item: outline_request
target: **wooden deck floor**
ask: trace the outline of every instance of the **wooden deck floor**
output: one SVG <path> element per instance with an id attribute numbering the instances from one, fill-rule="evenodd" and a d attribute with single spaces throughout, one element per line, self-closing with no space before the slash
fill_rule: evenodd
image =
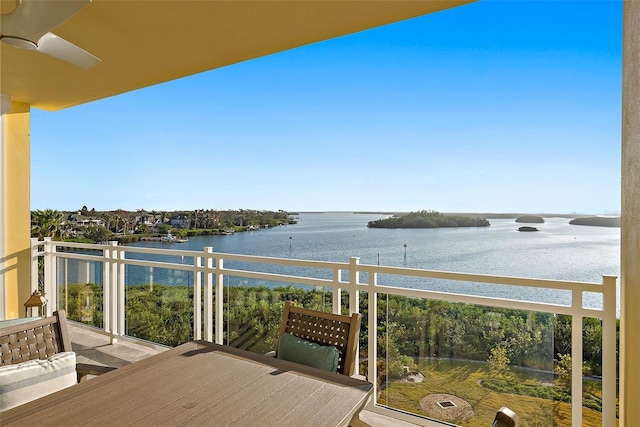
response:
<path id="1" fill-rule="evenodd" d="M 168 349 L 168 347 L 131 339 L 121 338 L 112 345 L 108 336 L 97 330 L 83 326 L 73 322 L 69 322 L 69 331 L 74 350 L 77 354 L 78 363 L 89 363 L 115 367 L 123 366 L 140 360 Z M 363 411 L 360 416 L 362 426 L 381 427 L 414 427 L 416 425 L 367 411 Z"/>

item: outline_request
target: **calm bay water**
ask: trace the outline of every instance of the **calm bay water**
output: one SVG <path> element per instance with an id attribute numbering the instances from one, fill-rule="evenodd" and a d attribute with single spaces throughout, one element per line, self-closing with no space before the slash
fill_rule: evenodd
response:
<path id="1" fill-rule="evenodd" d="M 545 224 L 535 224 L 539 232 L 517 232 L 520 225 L 512 219 L 490 219 L 491 226 L 482 228 L 400 229 L 370 229 L 366 227 L 368 221 L 386 217 L 378 214 L 326 213 L 300 213 L 298 224 L 231 235 L 192 237 L 187 243 L 171 244 L 156 242 L 140 242 L 133 246 L 158 247 L 199 251 L 210 245 L 217 252 L 310 260 L 348 262 L 350 257 L 360 257 L 360 263 L 448 271 L 601 283 L 603 275 L 619 275 L 620 239 L 620 228 L 612 228 L 569 225 L 568 218 L 545 218 Z M 568 292 L 517 289 L 513 287 L 472 283 L 388 277 L 380 276 L 379 283 L 387 285 L 440 290 L 545 302 L 568 302 L 571 298 Z M 127 281 L 133 283 L 145 283 L 149 278 L 138 277 L 142 269 L 134 266 Z M 295 269 L 279 266 L 260 270 L 286 274 L 299 274 Z M 153 279 L 156 283 L 173 283 L 172 278 L 157 271 Z M 601 306 L 601 300 L 586 295 L 585 306 L 596 307 Z M 226 268 L 244 268 L 227 263 Z M 245 268 L 257 268 L 255 263 Z M 326 277 L 321 272 L 314 277 Z"/>

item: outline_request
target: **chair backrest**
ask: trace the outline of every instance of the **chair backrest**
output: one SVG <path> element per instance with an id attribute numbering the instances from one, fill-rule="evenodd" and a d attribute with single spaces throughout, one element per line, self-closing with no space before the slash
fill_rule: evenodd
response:
<path id="1" fill-rule="evenodd" d="M 284 306 L 278 339 L 285 333 L 293 335 L 301 339 L 313 342 L 322 345 L 331 345 L 336 347 L 339 353 L 338 373 L 349 376 L 353 375 L 355 368 L 356 353 L 358 348 L 358 343 L 361 319 L 361 314 L 341 315 L 319 311 L 297 307 L 291 301 L 287 301 Z"/>
<path id="2" fill-rule="evenodd" d="M 67 325 L 64 309 L 53 313 L 53 316 L 20 323 L 0 329 L 0 366 L 14 364 L 36 359 L 45 360 L 55 354 L 72 351 L 71 342 L 67 330 Z"/>
<path id="3" fill-rule="evenodd" d="M 76 355 L 72 350 L 67 328 L 65 313 L 61 310 L 50 317 L 42 318 L 18 319 L 14 321 L 4 321 L 0 329 L 0 411 L 4 411 L 74 385 L 78 382 Z"/>

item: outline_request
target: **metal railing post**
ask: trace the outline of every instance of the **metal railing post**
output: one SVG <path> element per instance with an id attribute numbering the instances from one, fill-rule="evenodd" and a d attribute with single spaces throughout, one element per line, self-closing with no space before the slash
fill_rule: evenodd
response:
<path id="1" fill-rule="evenodd" d="M 119 267 L 119 254 L 120 250 L 117 242 L 114 242 L 111 252 L 110 296 L 109 294 L 110 304 L 110 309 L 109 311 L 111 319 L 110 326 L 111 342 L 117 342 L 117 336 L 121 334 L 119 323 L 119 315 L 120 311 L 119 304 L 119 290 L 118 292 L 120 274 Z"/>
<path id="2" fill-rule="evenodd" d="M 369 278 L 368 285 L 368 337 L 368 352 L 367 361 L 368 381 L 374 385 L 374 389 L 373 394 L 374 398 L 370 400 L 368 405 L 375 406 L 376 398 L 378 390 L 377 389 L 377 293 L 376 289 L 377 285 L 377 274 L 375 273 Z"/>
<path id="3" fill-rule="evenodd" d="M 204 339 L 207 341 L 213 341 L 213 305 L 213 275 L 212 271 L 213 267 L 213 260 L 212 256 L 213 252 L 213 247 L 205 247 L 204 250 L 205 284 L 204 299 Z"/>
<path id="4" fill-rule="evenodd" d="M 341 269 L 336 268 L 332 270 L 333 277 L 332 300 L 332 312 L 337 314 L 341 314 L 341 294 L 342 290 L 340 282 Z"/>
<path id="5" fill-rule="evenodd" d="M 223 344 L 224 332 L 224 276 L 223 272 L 224 268 L 224 261 L 219 255 L 216 259 L 215 267 L 216 271 L 216 285 L 215 308 L 215 342 L 218 344 Z"/>
<path id="6" fill-rule="evenodd" d="M 203 257 L 193 257 L 193 273 L 194 281 L 193 285 L 194 289 L 193 291 L 194 299 L 193 303 L 194 315 L 193 319 L 194 339 L 198 340 L 202 339 L 202 279 L 199 268 L 203 260 Z"/>
<path id="7" fill-rule="evenodd" d="M 57 294 L 57 259 L 55 254 L 56 252 L 56 246 L 51 237 L 45 237 L 44 240 L 44 292 L 48 302 L 46 306 L 46 315 L 51 316 L 54 311 L 58 309 Z"/>
<path id="8" fill-rule="evenodd" d="M 118 321 L 118 335 L 122 336 L 126 336 L 126 313 L 125 274 L 126 268 L 125 257 L 126 253 L 124 249 L 118 249 L 118 258 L 117 262 L 118 267 L 117 284 L 117 299 Z"/>
<path id="9" fill-rule="evenodd" d="M 38 252 L 39 254 L 38 247 L 39 247 L 38 242 L 38 238 L 31 238 L 31 272 L 31 293 L 39 288 L 39 274 L 38 263 L 39 257 Z"/>
<path id="10" fill-rule="evenodd" d="M 112 265 L 113 247 L 117 245 L 117 241 L 110 241 L 108 246 L 103 251 L 103 328 L 105 332 L 110 334 L 110 335 L 113 340 L 113 325 L 112 304 L 113 306 L 112 293 L 113 286 L 112 279 Z"/>
<path id="11" fill-rule="evenodd" d="M 617 334 L 616 331 L 616 304 L 617 276 L 603 276 L 603 284 L 604 288 L 603 297 L 602 342 L 602 426 L 616 426 L 616 357 L 617 356 L 616 345 Z"/>
<path id="12" fill-rule="evenodd" d="M 349 314 L 359 313 L 359 293 L 358 289 L 359 279 L 359 269 L 358 269 L 360 258 L 358 257 L 350 257 L 349 260 Z"/>
<path id="13" fill-rule="evenodd" d="M 349 314 L 359 313 L 359 293 L 358 289 L 359 279 L 359 272 L 358 268 L 360 257 L 350 257 L 349 262 Z M 359 375 L 359 341 L 356 350 L 354 375 Z"/>
<path id="14" fill-rule="evenodd" d="M 581 290 L 572 290 L 572 336 L 571 357 L 572 365 L 571 388 L 572 416 L 572 426 L 577 427 L 582 427 L 582 387 L 583 375 L 582 371 L 583 359 L 583 317 L 581 312 L 583 304 Z"/>

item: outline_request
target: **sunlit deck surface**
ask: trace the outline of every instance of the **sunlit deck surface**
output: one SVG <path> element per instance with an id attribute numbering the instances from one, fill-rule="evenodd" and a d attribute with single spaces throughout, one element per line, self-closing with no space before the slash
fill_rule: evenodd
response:
<path id="1" fill-rule="evenodd" d="M 83 326 L 73 322 L 69 322 L 69 332 L 74 350 L 77 354 L 78 363 L 88 363 L 116 367 L 123 366 L 143 359 L 168 349 L 167 347 L 133 339 L 119 337 L 117 343 L 111 344 L 108 336 L 95 329 Z M 364 426 L 368 425 L 374 427 L 414 427 L 414 424 L 409 423 L 367 411 L 362 411 L 360 418 Z"/>

